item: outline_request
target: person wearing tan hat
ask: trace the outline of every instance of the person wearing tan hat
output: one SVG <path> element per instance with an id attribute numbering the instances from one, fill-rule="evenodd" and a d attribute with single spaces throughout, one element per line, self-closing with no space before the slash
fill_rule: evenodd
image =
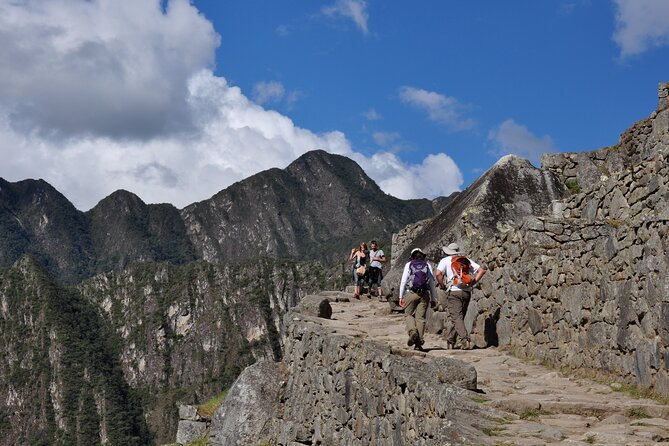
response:
<path id="1" fill-rule="evenodd" d="M 404 308 L 406 326 L 409 337 L 407 344 L 417 350 L 423 351 L 425 324 L 428 305 L 436 303 L 436 295 L 435 280 L 432 268 L 425 260 L 425 253 L 419 248 L 414 248 L 411 252 L 410 261 L 406 263 L 401 280 L 399 292 L 399 305 Z"/>
<path id="2" fill-rule="evenodd" d="M 457 243 L 452 243 L 441 248 L 446 255 L 438 264 L 435 274 L 441 293 L 446 293 L 447 309 L 452 325 L 447 337 L 448 348 L 455 348 L 456 336 L 460 337 L 463 349 L 471 349 L 471 341 L 464 323 L 464 319 L 471 297 L 472 289 L 481 279 L 486 272 L 480 265 L 465 256 Z"/>

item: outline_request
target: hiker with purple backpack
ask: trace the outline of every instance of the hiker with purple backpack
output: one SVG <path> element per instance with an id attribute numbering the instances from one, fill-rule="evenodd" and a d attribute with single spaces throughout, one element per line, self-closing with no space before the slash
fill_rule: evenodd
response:
<path id="1" fill-rule="evenodd" d="M 455 242 L 441 248 L 446 255 L 439 263 L 435 273 L 441 293 L 446 293 L 447 309 L 452 325 L 447 337 L 447 347 L 451 349 L 455 348 L 456 336 L 460 337 L 463 349 L 471 349 L 471 340 L 465 326 L 464 321 L 473 288 L 481 279 L 486 272 L 481 266 L 464 255 Z"/>
<path id="2" fill-rule="evenodd" d="M 424 252 L 419 248 L 415 248 L 411 251 L 410 260 L 404 267 L 399 292 L 399 305 L 404 308 L 406 326 L 409 337 L 407 344 L 417 350 L 423 351 L 425 324 L 428 305 L 436 305 L 436 296 L 435 279 L 430 264 L 426 261 Z"/>

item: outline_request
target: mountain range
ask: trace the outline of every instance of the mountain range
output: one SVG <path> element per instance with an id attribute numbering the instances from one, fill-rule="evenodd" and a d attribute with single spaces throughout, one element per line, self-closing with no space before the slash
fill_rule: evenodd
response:
<path id="1" fill-rule="evenodd" d="M 282 316 L 307 293 L 340 286 L 350 278 L 344 265 L 351 247 L 371 238 L 389 242 L 391 235 L 410 222 L 430 217 L 454 197 L 441 197 L 436 200 L 400 200 L 383 192 L 353 160 L 316 150 L 303 155 L 284 170 L 271 169 L 238 182 L 210 198 L 180 210 L 169 204 L 146 204 L 135 194 L 119 189 L 85 213 L 77 210 L 69 200 L 44 180 L 0 181 L 0 350 L 6 359 L 0 365 L 0 445 L 33 444 L 98 444 L 139 445 L 170 442 L 175 436 L 178 404 L 205 400 L 229 387 L 244 367 L 260 359 L 282 359 Z"/>
<path id="2" fill-rule="evenodd" d="M 169 204 L 146 204 L 135 194 L 122 190 L 112 193 L 87 212 L 81 212 L 59 192 L 44 180 L 26 180 L 13 183 L 0 178 L 0 266 L 9 266 L 25 254 L 30 254 L 55 278 L 65 284 L 75 284 L 98 273 L 122 269 L 135 262 L 156 261 L 184 264 L 198 259 L 210 262 L 240 261 L 260 256 L 319 261 L 330 263 L 340 260 L 362 240 L 376 239 L 389 242 L 392 234 L 407 224 L 431 216 L 448 202 L 449 198 L 401 200 L 384 193 L 355 162 L 345 157 L 318 150 L 306 153 L 284 169 L 270 169 L 236 183 L 206 200 L 192 204 L 180 210 Z"/>

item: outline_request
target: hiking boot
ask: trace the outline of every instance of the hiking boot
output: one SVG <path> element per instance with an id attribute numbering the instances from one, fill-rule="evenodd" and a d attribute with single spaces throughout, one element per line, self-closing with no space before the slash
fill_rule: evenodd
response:
<path id="1" fill-rule="evenodd" d="M 415 343 L 414 350 L 421 351 L 421 352 L 425 352 L 426 351 L 423 347 L 422 341 L 421 343 L 420 341 Z"/>
<path id="2" fill-rule="evenodd" d="M 420 337 L 417 331 L 412 329 L 409 333 L 409 338 L 407 344 L 408 346 L 412 346 L 416 344 L 420 344 Z"/>
<path id="3" fill-rule="evenodd" d="M 465 350 L 470 350 L 472 349 L 472 345 L 470 340 L 466 340 L 462 341 L 462 349 Z"/>
<path id="4" fill-rule="evenodd" d="M 447 340 L 447 349 L 452 350 L 450 349 L 455 349 L 455 340 Z"/>

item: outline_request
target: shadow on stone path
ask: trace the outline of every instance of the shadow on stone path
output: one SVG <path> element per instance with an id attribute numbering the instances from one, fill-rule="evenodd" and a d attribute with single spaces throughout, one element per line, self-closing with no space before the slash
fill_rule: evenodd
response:
<path id="1" fill-rule="evenodd" d="M 610 445 L 642 445 L 669 444 L 669 407 L 648 399 L 636 399 L 614 390 L 609 386 L 582 379 L 565 376 L 558 372 L 514 357 L 499 348 L 464 350 L 448 350 L 445 340 L 439 335 L 426 334 L 425 353 L 415 351 L 406 345 L 407 338 L 402 314 L 392 313 L 388 304 L 365 298 L 360 300 L 352 299 L 350 293 L 326 292 L 333 310 L 332 319 L 322 323 L 338 332 L 365 338 L 390 345 L 392 353 L 427 361 L 434 357 L 452 357 L 471 364 L 477 369 L 479 394 L 472 392 L 472 400 L 496 409 L 502 414 L 496 428 L 485 432 L 488 438 L 482 439 L 482 443 L 497 445 L 591 444 Z"/>

